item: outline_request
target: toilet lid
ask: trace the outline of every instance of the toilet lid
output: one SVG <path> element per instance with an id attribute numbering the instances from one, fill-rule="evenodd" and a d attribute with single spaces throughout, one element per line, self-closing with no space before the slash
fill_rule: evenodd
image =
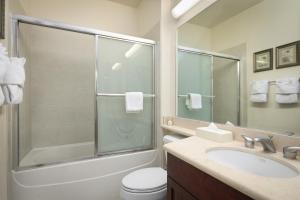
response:
<path id="1" fill-rule="evenodd" d="M 160 190 L 166 187 L 167 181 L 167 173 L 164 169 L 156 167 L 154 168 L 147 168 L 138 170 L 131 173 L 126 176 L 122 179 L 122 184 L 123 188 L 130 191 L 134 191 L 151 192 Z"/>

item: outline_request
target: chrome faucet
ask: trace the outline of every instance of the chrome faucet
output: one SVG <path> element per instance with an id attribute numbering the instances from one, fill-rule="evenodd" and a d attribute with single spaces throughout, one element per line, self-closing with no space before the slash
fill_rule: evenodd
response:
<path id="1" fill-rule="evenodd" d="M 273 136 L 268 136 L 270 137 L 258 137 L 254 138 L 254 141 L 257 142 L 261 143 L 264 152 L 269 152 L 276 153 L 276 149 L 272 140 Z"/>
<path id="2" fill-rule="evenodd" d="M 285 146 L 283 149 L 283 155 L 285 158 L 292 159 L 296 159 L 297 155 L 297 151 L 298 152 L 300 151 L 300 147 L 294 146 Z"/>

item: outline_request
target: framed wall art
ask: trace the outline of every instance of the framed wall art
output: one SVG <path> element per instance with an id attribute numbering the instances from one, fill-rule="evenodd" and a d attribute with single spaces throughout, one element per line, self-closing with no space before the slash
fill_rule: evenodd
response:
<path id="1" fill-rule="evenodd" d="M 300 41 L 296 41 L 296 42 L 291 43 L 276 47 L 276 67 L 277 69 L 280 68 L 290 67 L 300 65 Z"/>
<path id="2" fill-rule="evenodd" d="M 272 70 L 273 68 L 273 49 L 271 48 L 272 49 L 267 49 L 262 51 L 256 52 L 255 52 L 253 56 L 254 58 L 254 67 L 253 71 L 255 72 L 259 72 L 263 71 Z"/>

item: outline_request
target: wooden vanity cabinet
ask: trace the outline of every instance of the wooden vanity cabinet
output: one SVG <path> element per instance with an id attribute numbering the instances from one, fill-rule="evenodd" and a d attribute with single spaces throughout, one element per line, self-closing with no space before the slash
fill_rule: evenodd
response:
<path id="1" fill-rule="evenodd" d="M 168 154 L 167 158 L 168 158 L 167 166 L 168 176 L 168 190 L 167 199 L 170 200 L 248 200 L 253 199 L 235 189 L 227 185 L 213 177 L 205 173 L 171 154 Z"/>

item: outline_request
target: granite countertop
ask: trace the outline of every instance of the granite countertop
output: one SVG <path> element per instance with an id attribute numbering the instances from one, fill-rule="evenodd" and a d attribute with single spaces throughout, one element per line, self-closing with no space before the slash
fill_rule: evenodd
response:
<path id="1" fill-rule="evenodd" d="M 164 145 L 166 151 L 181 159 L 213 177 L 249 196 L 254 199 L 261 200 L 269 199 L 276 200 L 300 200 L 300 175 L 292 178 L 278 178 L 259 176 L 237 169 L 235 169 L 219 164 L 214 161 L 208 159 L 206 152 L 210 149 L 220 147 L 240 149 L 241 151 L 250 152 L 266 157 L 266 156 L 278 161 L 286 163 L 293 166 L 295 168 L 300 172 L 300 160 L 291 160 L 283 158 L 282 153 L 281 152 L 273 153 L 263 153 L 261 147 L 257 147 L 254 149 L 245 148 L 243 142 L 235 141 L 228 143 L 218 143 L 208 140 L 200 138 L 196 136 L 193 136 L 188 138 Z"/>

